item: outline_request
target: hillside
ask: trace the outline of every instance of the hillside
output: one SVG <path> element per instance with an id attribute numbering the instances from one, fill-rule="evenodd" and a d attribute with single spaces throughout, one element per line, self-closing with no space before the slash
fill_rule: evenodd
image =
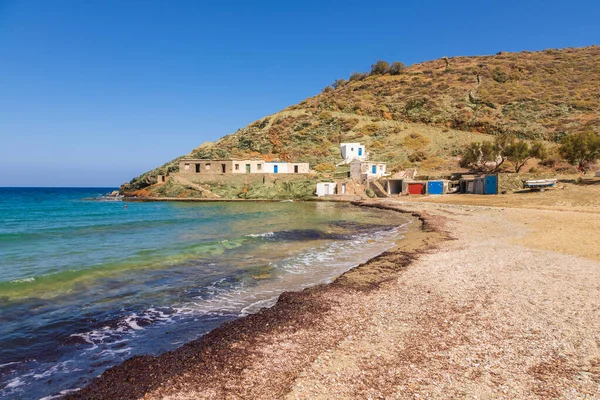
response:
<path id="1" fill-rule="evenodd" d="M 539 52 L 499 53 L 493 56 L 451 57 L 409 66 L 396 75 L 379 75 L 355 74 L 351 80 L 340 80 L 317 95 L 257 121 L 213 143 L 206 143 L 191 151 L 187 156 L 203 158 L 256 157 L 272 160 L 309 162 L 318 172 L 333 172 L 333 166 L 341 161 L 338 143 L 359 141 L 366 144 L 372 159 L 389 162 L 388 171 L 417 166 L 421 170 L 451 169 L 456 166 L 456 155 L 466 143 L 502 133 L 510 133 L 523 138 L 558 142 L 564 135 L 584 131 L 600 132 L 600 46 L 549 50 Z M 178 167 L 175 160 L 132 180 L 128 189 L 139 189 L 153 183 L 155 174 L 177 171 Z"/>

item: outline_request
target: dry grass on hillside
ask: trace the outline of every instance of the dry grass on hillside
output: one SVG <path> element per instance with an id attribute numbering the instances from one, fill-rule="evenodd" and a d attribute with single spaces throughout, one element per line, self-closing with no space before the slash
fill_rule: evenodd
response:
<path id="1" fill-rule="evenodd" d="M 407 68 L 403 74 L 394 76 L 372 76 L 362 81 L 352 81 L 340 86 L 335 90 L 329 90 L 290 108 L 335 111 L 374 117 L 423 122 L 493 134 L 504 132 L 514 133 L 523 137 L 553 140 L 564 134 L 590 130 L 600 131 L 600 46 L 576 49 L 548 50 L 539 52 L 503 53 L 491 56 L 449 58 L 449 67 L 443 59 L 422 63 Z"/>
<path id="2" fill-rule="evenodd" d="M 213 143 L 206 143 L 193 150 L 188 156 L 200 158 L 261 158 L 267 161 L 275 160 L 309 162 L 312 166 L 337 164 L 342 161 L 339 149 L 339 142 L 358 142 L 366 144 L 372 160 L 388 161 L 390 171 L 416 167 L 421 171 L 442 173 L 458 169 L 458 152 L 469 142 L 487 140 L 500 133 L 510 133 L 523 138 L 544 139 L 553 144 L 566 134 L 588 131 L 600 133 L 600 46 L 586 48 L 514 53 L 500 53 L 494 56 L 458 57 L 436 60 L 408 67 L 399 75 L 380 75 L 343 83 L 279 112 L 259 120 Z M 175 160 L 132 180 L 133 188 L 144 187 L 158 174 L 177 171 L 178 166 Z M 545 168 L 535 164 L 527 167 L 537 170 Z M 568 169 L 567 165 L 559 165 L 559 169 Z"/>

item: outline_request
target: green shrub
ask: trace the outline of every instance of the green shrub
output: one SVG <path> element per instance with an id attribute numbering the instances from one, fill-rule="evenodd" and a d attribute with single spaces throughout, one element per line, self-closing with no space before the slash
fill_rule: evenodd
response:
<path id="1" fill-rule="evenodd" d="M 520 140 L 514 140 L 513 142 L 508 144 L 504 149 L 503 152 L 505 156 L 513 165 L 516 173 L 519 173 L 521 169 L 524 165 L 532 156 L 532 152 L 530 147 L 528 143 L 524 141 Z"/>
<path id="2" fill-rule="evenodd" d="M 365 135 L 371 136 L 372 135 L 379 130 L 379 126 L 377 124 L 373 123 L 369 124 L 368 124 L 363 127 L 362 126 L 361 132 Z"/>
<path id="3" fill-rule="evenodd" d="M 403 72 L 406 67 L 405 66 L 402 62 L 396 61 L 397 62 L 393 62 L 390 68 L 390 71 L 389 71 L 391 75 L 399 75 Z"/>
<path id="4" fill-rule="evenodd" d="M 336 79 L 331 86 L 335 89 L 337 89 L 342 86 L 346 84 L 347 82 L 346 80 L 342 78 L 343 79 Z"/>
<path id="5" fill-rule="evenodd" d="M 541 161 L 543 161 L 548 158 L 549 152 L 547 147 L 544 142 L 540 141 L 534 141 L 531 145 L 531 156 L 540 160 Z"/>
<path id="6" fill-rule="evenodd" d="M 383 75 L 391 72 L 391 68 L 390 64 L 386 61 L 382 60 L 377 60 L 376 63 L 371 66 L 371 70 L 370 75 Z"/>
<path id="7" fill-rule="evenodd" d="M 358 124 L 359 120 L 356 118 L 344 118 L 341 122 L 340 124 L 343 131 L 348 131 L 352 129 Z"/>
<path id="8" fill-rule="evenodd" d="M 333 119 L 333 115 L 329 112 L 327 111 L 323 111 L 325 112 L 321 112 L 318 116 L 319 119 L 323 121 L 329 121 Z"/>
<path id="9" fill-rule="evenodd" d="M 423 148 L 429 145 L 430 141 L 428 138 L 421 135 L 417 133 L 411 133 L 403 139 L 403 145 L 409 149 L 414 150 L 418 150 Z"/>
<path id="10" fill-rule="evenodd" d="M 567 136 L 563 138 L 559 151 L 561 156 L 567 160 L 571 164 L 580 167 L 585 167 L 589 164 L 595 163 L 600 156 L 600 136 L 591 132 L 583 132 Z"/>
<path id="11" fill-rule="evenodd" d="M 496 144 L 488 141 L 482 142 L 472 142 L 465 148 L 463 150 L 461 154 L 460 166 L 464 168 L 470 168 L 485 172 L 490 172 L 497 171 L 500 166 L 505 160 L 501 156 L 501 150 Z"/>
<path id="12" fill-rule="evenodd" d="M 382 149 L 386 147 L 383 143 L 378 140 L 373 141 L 370 146 L 372 149 Z"/>
<path id="13" fill-rule="evenodd" d="M 325 162 L 327 163 L 321 163 L 314 166 L 314 170 L 318 171 L 319 172 L 334 172 L 336 168 L 334 164 L 329 162 Z"/>
<path id="14" fill-rule="evenodd" d="M 351 74 L 349 78 L 349 81 L 361 81 L 365 79 L 369 76 L 367 73 L 355 72 Z"/>
<path id="15" fill-rule="evenodd" d="M 420 162 L 426 160 L 429 156 L 427 152 L 420 150 L 418 151 L 416 151 L 410 154 L 408 158 L 410 162 Z"/>
<path id="16" fill-rule="evenodd" d="M 416 111 L 420 111 L 423 106 L 428 102 L 428 98 L 422 97 L 424 98 L 413 99 L 408 101 L 405 106 L 405 112 L 408 113 L 414 110 Z"/>
<path id="17" fill-rule="evenodd" d="M 509 76 L 503 70 L 499 68 L 497 68 L 493 71 L 492 76 L 492 77 L 496 82 L 500 83 L 504 83 L 508 81 L 509 80 Z"/>

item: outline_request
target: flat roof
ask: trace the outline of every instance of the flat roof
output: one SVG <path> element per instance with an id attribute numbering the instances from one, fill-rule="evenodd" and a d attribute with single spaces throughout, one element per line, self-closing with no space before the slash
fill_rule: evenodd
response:
<path id="1" fill-rule="evenodd" d="M 209 162 L 228 161 L 265 161 L 262 159 L 180 159 L 180 161 L 184 161 L 201 162 Z"/>

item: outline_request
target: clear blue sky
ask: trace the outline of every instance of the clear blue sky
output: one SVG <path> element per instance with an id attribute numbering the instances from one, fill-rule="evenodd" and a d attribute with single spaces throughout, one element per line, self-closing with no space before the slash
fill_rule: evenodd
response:
<path id="1" fill-rule="evenodd" d="M 586 46 L 600 43 L 600 1 L 438 1 L 419 2 L 313 1 L 241 1 L 13 0 L 0 0 L 0 186 L 116 186 L 154 167 L 188 152 L 205 141 L 212 141 L 251 122 L 315 94 L 338 77 L 347 77 L 354 71 L 367 71 L 374 60 L 383 59 L 411 64 L 445 56 L 491 54 L 498 52 Z"/>

